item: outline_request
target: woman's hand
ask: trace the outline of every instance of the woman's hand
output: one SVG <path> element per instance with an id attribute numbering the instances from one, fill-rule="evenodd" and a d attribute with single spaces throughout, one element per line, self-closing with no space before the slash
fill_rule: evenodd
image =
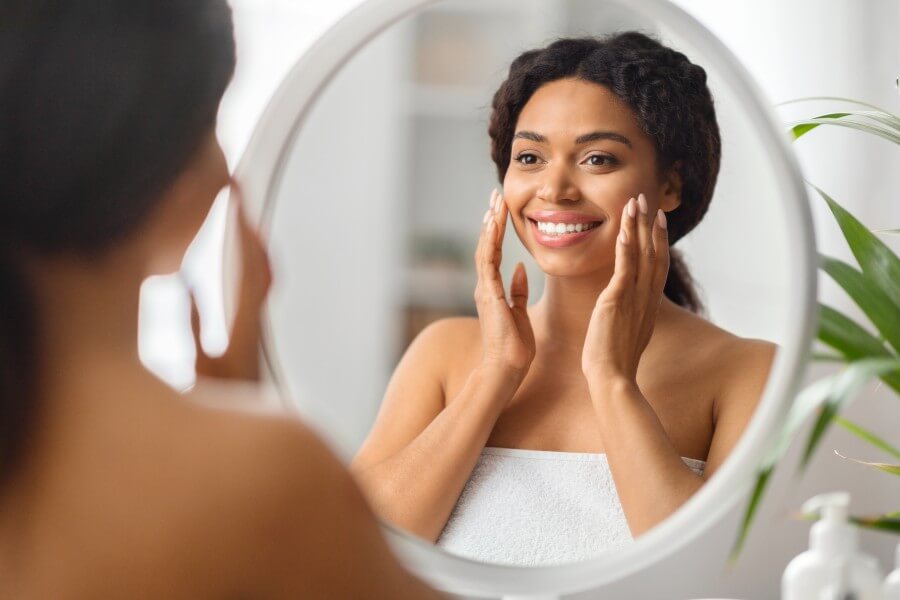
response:
<path id="1" fill-rule="evenodd" d="M 237 307 L 228 346 L 221 356 L 211 357 L 204 352 L 200 339 L 200 319 L 195 300 L 191 293 L 191 322 L 196 352 L 195 370 L 198 376 L 204 376 L 231 379 L 259 380 L 259 350 L 261 335 L 261 310 L 271 285 L 272 277 L 271 268 L 265 245 L 259 233 L 250 225 L 243 204 L 243 197 L 237 182 L 231 180 L 231 198 L 236 202 L 238 225 L 238 239 L 241 262 L 241 276 L 238 293 Z"/>
<path id="2" fill-rule="evenodd" d="M 620 233 L 616 245 L 615 271 L 608 285 L 600 295 L 593 311 L 586 336 L 582 358 L 582 369 L 589 382 L 623 380 L 634 382 L 640 358 L 650 339 L 660 304 L 669 266 L 669 250 L 665 216 L 661 210 L 652 216 L 648 214 L 646 198 L 641 193 L 637 201 L 630 199 L 623 210 Z"/>
<path id="3" fill-rule="evenodd" d="M 528 286 L 526 271 L 522 263 L 517 264 L 510 287 L 510 302 L 507 298 L 499 269 L 502 256 L 502 247 L 508 213 L 508 208 L 501 194 L 493 190 L 489 209 L 485 215 L 475 257 L 478 279 L 474 295 L 481 328 L 483 353 L 482 364 L 488 369 L 497 370 L 521 379 L 525 376 L 535 355 L 535 339 L 527 312 Z"/>

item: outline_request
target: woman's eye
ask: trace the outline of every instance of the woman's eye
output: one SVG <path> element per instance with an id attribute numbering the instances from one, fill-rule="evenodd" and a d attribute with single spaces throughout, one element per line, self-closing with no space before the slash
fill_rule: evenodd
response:
<path id="1" fill-rule="evenodd" d="M 537 156 L 531 153 L 521 153 L 515 157 L 515 160 L 521 164 L 526 165 L 533 165 L 537 164 L 538 160 Z"/>
<path id="2" fill-rule="evenodd" d="M 614 164 L 616 162 L 614 158 L 610 156 L 604 155 L 592 155 L 587 158 L 585 162 L 591 166 L 606 166 Z"/>

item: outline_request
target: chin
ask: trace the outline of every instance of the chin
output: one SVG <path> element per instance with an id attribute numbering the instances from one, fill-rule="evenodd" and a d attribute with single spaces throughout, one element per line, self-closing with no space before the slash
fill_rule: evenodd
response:
<path id="1" fill-rule="evenodd" d="M 600 260 L 593 264 L 589 264 L 580 258 L 575 260 L 560 256 L 542 256 L 538 253 L 531 252 L 538 266 L 545 275 L 556 277 L 583 277 L 598 273 L 607 269 L 614 264 L 604 260 Z"/>

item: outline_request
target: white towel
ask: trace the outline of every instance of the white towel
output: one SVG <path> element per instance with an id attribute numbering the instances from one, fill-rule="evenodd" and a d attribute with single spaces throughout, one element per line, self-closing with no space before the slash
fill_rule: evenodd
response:
<path id="1" fill-rule="evenodd" d="M 436 543 L 449 552 L 479 561 L 520 566 L 551 565 L 593 558 L 605 550 L 633 542 L 605 454 L 543 451 L 488 447 L 483 451 L 445 527 Z M 683 457 L 686 464 L 699 475 L 703 473 L 705 461 Z"/>

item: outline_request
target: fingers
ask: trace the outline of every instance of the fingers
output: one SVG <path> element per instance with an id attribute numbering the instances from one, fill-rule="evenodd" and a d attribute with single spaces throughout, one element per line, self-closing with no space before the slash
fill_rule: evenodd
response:
<path id="1" fill-rule="evenodd" d="M 653 223 L 653 243 L 656 255 L 656 268 L 653 277 L 653 282 L 651 288 L 651 298 L 655 298 L 658 303 L 661 299 L 667 278 L 670 259 L 667 224 L 665 212 L 659 209 Z"/>
<path id="2" fill-rule="evenodd" d="M 190 322 L 196 354 L 198 357 L 204 353 L 201 340 L 201 328 L 199 311 L 197 306 L 196 299 L 193 293 L 189 291 L 190 303 Z"/>
<path id="3" fill-rule="evenodd" d="M 272 268 L 266 245 L 258 229 L 253 226 L 247 214 L 245 197 L 239 183 L 233 177 L 230 184 L 232 192 L 231 196 L 236 206 L 238 230 L 242 268 L 241 300 L 254 305 L 260 305 L 267 295 L 272 283 Z"/>
<path id="4" fill-rule="evenodd" d="M 502 194 L 498 192 L 496 201 L 494 207 L 494 217 L 499 227 L 498 246 L 502 254 L 502 248 L 508 221 L 508 206 Z"/>
<path id="5" fill-rule="evenodd" d="M 190 306 L 190 315 L 191 327 L 195 350 L 195 372 L 197 375 L 214 376 L 213 360 L 206 353 L 202 345 L 201 332 L 201 320 L 195 294 L 189 290 Z"/>
<path id="6" fill-rule="evenodd" d="M 615 270 L 608 286 L 609 294 L 616 298 L 620 298 L 631 293 L 635 275 L 637 257 L 636 255 L 638 243 L 636 232 L 636 208 L 633 197 L 623 208 L 620 223 L 620 230 L 616 243 Z"/>
<path id="7" fill-rule="evenodd" d="M 499 272 L 499 251 L 497 242 L 498 228 L 494 216 L 493 209 L 498 200 L 498 194 L 495 189 L 491 195 L 490 207 L 483 218 L 481 233 L 476 251 L 476 268 L 478 276 L 478 284 L 476 288 L 476 298 L 482 292 L 486 293 L 489 297 L 503 299 L 505 302 L 505 294 Z"/>
<path id="8" fill-rule="evenodd" d="M 635 298 L 645 306 L 650 300 L 650 291 L 653 283 L 656 270 L 656 251 L 653 244 L 652 231 L 656 214 L 649 214 L 648 203 L 645 194 L 639 193 L 636 204 L 637 210 L 635 221 L 635 226 L 637 230 L 638 247 L 636 252 L 637 260 L 636 284 L 635 288 L 636 294 Z"/>
<path id="9" fill-rule="evenodd" d="M 526 309 L 527 305 L 529 292 L 528 287 L 527 274 L 523 264 L 520 261 L 517 265 L 512 278 L 510 289 L 511 307 L 517 309 Z"/>

